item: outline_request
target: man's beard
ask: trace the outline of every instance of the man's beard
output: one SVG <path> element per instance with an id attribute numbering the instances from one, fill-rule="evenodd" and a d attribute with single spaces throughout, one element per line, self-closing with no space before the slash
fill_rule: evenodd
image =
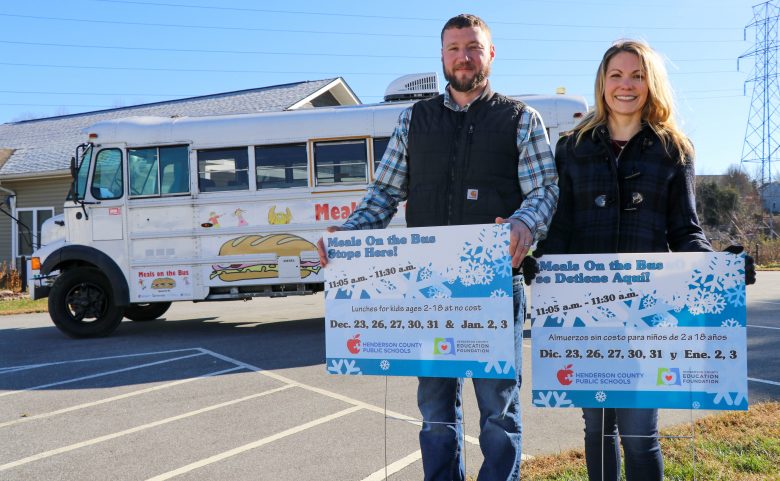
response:
<path id="1" fill-rule="evenodd" d="M 459 80 L 456 76 L 454 71 L 448 71 L 442 61 L 442 66 L 445 79 L 449 82 L 450 86 L 456 91 L 465 93 L 470 92 L 482 84 L 487 79 L 490 74 L 491 67 L 490 64 L 484 65 L 482 69 L 478 71 L 469 79 Z M 457 69 L 460 66 L 456 66 Z"/>

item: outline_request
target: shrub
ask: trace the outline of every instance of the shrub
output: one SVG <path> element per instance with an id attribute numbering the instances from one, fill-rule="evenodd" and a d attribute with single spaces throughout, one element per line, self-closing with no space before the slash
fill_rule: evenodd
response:
<path id="1" fill-rule="evenodd" d="M 0 264 L 0 289 L 9 290 L 16 293 L 21 291 L 22 282 L 19 271 L 5 261 Z"/>

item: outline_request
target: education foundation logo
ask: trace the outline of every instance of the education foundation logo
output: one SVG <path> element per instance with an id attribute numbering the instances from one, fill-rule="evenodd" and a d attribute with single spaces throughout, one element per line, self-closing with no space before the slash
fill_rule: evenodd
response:
<path id="1" fill-rule="evenodd" d="M 658 368 L 657 381 L 657 385 L 660 386 L 666 385 L 667 386 L 677 385 L 681 385 L 680 373 L 679 368 L 666 368 L 662 367 Z"/>
<path id="2" fill-rule="evenodd" d="M 434 348 L 433 355 L 455 355 L 455 343 L 454 338 L 434 338 Z"/>

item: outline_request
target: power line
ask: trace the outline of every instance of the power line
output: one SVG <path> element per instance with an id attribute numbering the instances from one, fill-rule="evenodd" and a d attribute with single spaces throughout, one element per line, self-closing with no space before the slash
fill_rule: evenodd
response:
<path id="1" fill-rule="evenodd" d="M 116 45 L 74 44 L 42 42 L 31 42 L 7 40 L 0 40 L 0 43 L 17 45 L 72 48 L 119 50 L 188 53 L 242 54 L 260 55 L 306 56 L 323 57 L 377 58 L 423 59 L 428 60 L 439 60 L 439 56 L 389 55 L 368 54 L 360 53 L 355 54 L 324 52 L 281 52 L 277 51 L 206 49 L 126 46 Z M 597 64 L 600 59 L 584 59 L 535 58 L 515 58 L 502 56 L 500 61 L 528 61 L 551 62 L 585 62 Z M 673 63 L 682 62 L 725 61 L 733 62 L 733 58 L 698 58 L 694 59 L 686 59 L 672 60 Z"/>
<path id="2" fill-rule="evenodd" d="M 713 96 L 691 97 L 685 97 L 684 100 L 702 100 L 715 99 L 732 98 L 745 97 L 745 95 L 732 95 L 728 96 Z"/>
<path id="3" fill-rule="evenodd" d="M 0 103 L 0 106 L 17 106 L 40 107 L 78 107 L 101 108 L 108 108 L 111 107 L 106 105 L 84 104 L 51 104 L 29 103 Z"/>
<path id="4" fill-rule="evenodd" d="M 0 90 L 0 93 L 23 94 L 48 95 L 78 95 L 101 96 L 140 96 L 163 97 L 184 97 L 195 96 L 199 94 L 162 94 L 140 93 L 106 93 L 84 92 L 68 92 L 46 91 L 35 91 L 13 90 Z"/>
<path id="5" fill-rule="evenodd" d="M 67 92 L 59 91 L 44 91 L 12 90 L 0 90 L 0 93 L 8 93 L 18 95 L 71 95 L 94 96 L 116 96 L 139 97 L 158 97 L 175 99 L 176 98 L 186 98 L 212 94 L 214 93 L 169 93 L 163 94 L 155 93 L 123 92 L 79 92 L 71 91 Z M 741 91 L 738 89 L 716 89 L 712 90 L 701 90 L 689 91 L 697 94 L 708 93 L 731 92 Z M 735 95 L 712 97 L 684 97 L 687 99 L 712 98 L 727 98 L 744 97 L 744 93 L 739 95 Z M 361 97 L 374 98 L 383 98 L 382 95 L 369 96 L 361 95 Z M 677 95 L 684 95 L 687 91 L 677 91 Z M 5 106 L 11 104 L 1 104 Z M 32 104 L 22 104 L 25 105 L 34 105 Z"/>
<path id="6" fill-rule="evenodd" d="M 242 27 L 226 26 L 179 24 L 122 21 L 42 16 L 0 13 L 0 17 L 22 18 L 26 19 L 60 21 L 100 24 L 174 28 L 238 31 L 258 31 L 280 33 L 358 36 L 407 38 L 439 38 L 439 35 L 429 35 L 386 33 L 334 31 L 278 29 L 259 27 Z M 552 42 L 556 43 L 563 42 L 592 43 L 602 44 L 611 42 L 611 40 L 565 39 L 516 38 L 512 37 L 493 37 L 496 39 L 513 41 L 536 42 Z M 722 39 L 704 40 L 700 39 L 692 40 L 685 39 L 684 43 L 733 43 L 738 40 L 726 40 Z M 668 40 L 657 40 L 653 43 L 678 43 L 682 41 Z"/>
<path id="7" fill-rule="evenodd" d="M 168 7 L 207 10 L 264 13 L 274 13 L 352 18 L 360 18 L 390 20 L 432 21 L 441 22 L 443 18 L 421 17 L 413 17 L 378 15 L 326 12 L 320 12 L 285 10 L 241 7 L 231 7 L 157 2 L 153 3 L 130 0 L 91 0 L 95 2 L 139 5 L 157 7 Z M 529 22 L 516 22 L 491 19 L 486 21 L 489 25 L 497 25 L 537 26 L 546 27 L 577 28 L 594 29 L 614 29 L 615 25 L 558 24 Z M 679 30 L 680 27 L 621 26 L 624 28 L 648 30 Z M 730 27 L 696 27 L 686 26 L 685 30 L 720 30 L 739 31 Z"/>
<path id="8" fill-rule="evenodd" d="M 128 71 L 146 71 L 169 72 L 213 73 L 251 73 L 274 74 L 303 74 L 332 75 L 336 76 L 347 75 L 402 75 L 409 72 L 333 72 L 311 71 L 280 71 L 248 69 L 216 69 L 194 68 L 151 67 L 131 66 L 108 66 L 86 65 L 68 65 L 46 64 L 0 62 L 0 65 L 30 67 L 74 69 L 105 70 Z"/>
<path id="9" fill-rule="evenodd" d="M 381 76 L 392 75 L 400 76 L 409 72 L 344 72 L 304 70 L 300 71 L 284 71 L 245 69 L 215 69 L 193 68 L 151 67 L 129 66 L 69 65 L 0 62 L 0 65 L 27 67 L 75 69 L 134 71 L 179 72 L 206 73 L 249 73 L 276 74 L 307 74 L 340 76 L 347 75 L 377 75 Z M 493 74 L 494 77 L 591 77 L 593 73 L 563 73 L 553 72 L 551 73 L 539 73 Z M 669 75 L 694 75 L 740 73 L 735 70 L 720 71 L 673 72 Z"/>

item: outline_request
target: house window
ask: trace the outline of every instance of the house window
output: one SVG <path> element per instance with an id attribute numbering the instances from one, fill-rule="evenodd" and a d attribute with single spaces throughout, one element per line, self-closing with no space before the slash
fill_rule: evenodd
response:
<path id="1" fill-rule="evenodd" d="M 16 239 L 14 257 L 17 258 L 21 256 L 30 256 L 34 250 L 40 248 L 41 227 L 44 221 L 50 218 L 54 215 L 54 209 L 51 207 L 37 207 L 35 208 L 17 208 L 15 211 L 15 216 L 19 221 L 19 223 L 13 222 L 14 238 Z"/>
<path id="2" fill-rule="evenodd" d="M 306 143 L 296 144 L 261 146 L 255 147 L 255 156 L 257 189 L 276 188 L 303 187 L 308 186 L 307 173 L 307 160 Z"/>
<path id="3" fill-rule="evenodd" d="M 328 185 L 344 183 L 367 183 L 367 148 L 365 139 L 354 140 L 318 142 L 314 143 L 314 159 L 317 185 Z"/>
<path id="4" fill-rule="evenodd" d="M 198 151 L 198 179 L 200 192 L 248 190 L 248 151 L 246 147 L 238 148 L 203 150 Z"/>
<path id="5" fill-rule="evenodd" d="M 390 140 L 387 136 L 383 138 L 373 138 L 373 156 L 374 172 L 376 172 L 384 154 Z"/>
<path id="6" fill-rule="evenodd" d="M 185 194 L 189 192 L 189 170 L 187 146 L 169 146 L 167 147 L 156 147 L 128 150 L 128 163 L 130 196 L 152 196 Z"/>

